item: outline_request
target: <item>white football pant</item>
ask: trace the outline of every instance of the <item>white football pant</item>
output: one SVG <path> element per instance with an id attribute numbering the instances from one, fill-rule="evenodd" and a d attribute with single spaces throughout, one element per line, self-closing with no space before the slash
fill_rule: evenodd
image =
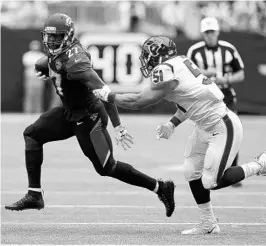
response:
<path id="1" fill-rule="evenodd" d="M 197 180 L 202 177 L 202 182 L 205 189 L 211 189 L 217 186 L 225 170 L 231 166 L 234 159 L 240 148 L 243 137 L 243 131 L 242 124 L 238 116 L 228 109 L 228 113 L 213 127 L 209 130 L 204 130 L 200 129 L 196 126 L 192 133 L 189 137 L 186 145 L 185 154 L 184 175 L 187 181 Z"/>

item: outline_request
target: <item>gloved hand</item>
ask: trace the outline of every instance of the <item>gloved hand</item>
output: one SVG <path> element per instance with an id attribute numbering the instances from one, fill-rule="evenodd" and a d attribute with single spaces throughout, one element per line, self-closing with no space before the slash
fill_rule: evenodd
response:
<path id="1" fill-rule="evenodd" d="M 157 134 L 156 136 L 158 140 L 162 139 L 160 138 L 169 139 L 172 134 L 174 131 L 175 127 L 173 123 L 169 121 L 169 122 L 162 124 L 157 127 Z"/>
<path id="2" fill-rule="evenodd" d="M 47 75 L 42 74 L 42 72 L 38 71 L 40 72 L 35 71 L 35 74 L 37 78 L 41 80 L 46 81 L 50 79 L 52 78 L 45 76 Z"/>
<path id="3" fill-rule="evenodd" d="M 121 144 L 121 146 L 125 149 L 123 150 L 128 150 L 126 149 L 131 148 L 131 144 L 133 144 L 133 138 L 127 131 L 124 126 L 120 125 L 120 126 L 115 127 L 116 135 L 115 140 L 116 138 L 116 143 L 117 145 Z"/>
<path id="4" fill-rule="evenodd" d="M 99 99 L 101 99 L 103 101 L 108 102 L 108 96 L 111 91 L 110 87 L 106 85 L 104 86 L 100 89 L 97 89 L 93 90 L 94 95 Z"/>

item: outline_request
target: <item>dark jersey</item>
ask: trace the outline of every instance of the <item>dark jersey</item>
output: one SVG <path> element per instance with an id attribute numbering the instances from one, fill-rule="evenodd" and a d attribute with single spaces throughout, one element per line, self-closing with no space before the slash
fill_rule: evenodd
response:
<path id="1" fill-rule="evenodd" d="M 79 79 L 75 79 L 75 75 L 86 71 L 92 68 L 92 63 L 90 54 L 82 47 L 78 40 L 74 40 L 76 41 L 66 50 L 60 55 L 53 58 L 49 58 L 50 77 L 53 77 L 53 83 L 57 93 L 60 97 L 69 119 L 69 120 L 74 121 L 78 121 L 83 117 L 91 113 L 97 112 L 97 109 L 101 106 L 101 102 L 96 98 L 92 92 L 93 88 L 89 88 L 83 81 Z"/>

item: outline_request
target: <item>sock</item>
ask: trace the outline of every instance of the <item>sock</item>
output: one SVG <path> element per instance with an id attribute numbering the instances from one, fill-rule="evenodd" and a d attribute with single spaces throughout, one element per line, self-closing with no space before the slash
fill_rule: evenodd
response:
<path id="1" fill-rule="evenodd" d="M 157 180 L 146 175 L 137 170 L 130 165 L 129 164 L 118 161 L 117 160 L 117 164 L 113 174 L 112 177 L 129 184 L 149 189 L 151 191 L 155 191 L 159 189 L 155 187 L 159 186 Z"/>
<path id="2" fill-rule="evenodd" d="M 31 191 L 38 192 L 42 192 L 42 189 L 40 188 L 33 188 L 29 187 L 28 190 Z"/>
<path id="3" fill-rule="evenodd" d="M 231 166 L 232 167 L 237 166 L 238 162 L 238 154 L 237 154 Z"/>
<path id="4" fill-rule="evenodd" d="M 227 187 L 237 183 L 245 179 L 245 174 L 243 168 L 240 166 L 234 166 L 236 167 L 231 167 L 227 169 L 224 173 L 217 186 L 211 190 L 215 190 Z"/>
<path id="5" fill-rule="evenodd" d="M 255 175 L 260 171 L 261 167 L 257 162 L 253 161 L 245 164 L 244 164 L 241 166 L 244 172 L 245 176 L 245 178 L 247 178 Z"/>
<path id="6" fill-rule="evenodd" d="M 212 206 L 210 202 L 210 190 L 208 190 L 204 188 L 202 183 L 202 179 L 200 178 L 201 179 L 191 181 L 189 182 L 190 188 L 194 197 L 195 200 L 198 205 L 198 206 L 200 213 L 201 221 L 213 223 L 215 221 L 216 221 L 213 211 Z"/>
<path id="7" fill-rule="evenodd" d="M 189 182 L 190 188 L 194 197 L 195 200 L 197 204 L 204 204 L 208 202 L 210 202 L 210 190 L 208 190 L 204 188 L 202 182 L 202 178 L 195 180 Z"/>
<path id="8" fill-rule="evenodd" d="M 33 188 L 41 188 L 41 167 L 43 160 L 43 149 L 38 149 L 36 150 L 26 150 L 25 152 L 26 166 L 28 177 L 28 187 Z"/>
<path id="9" fill-rule="evenodd" d="M 211 203 L 212 202 L 208 202 L 203 204 L 198 204 L 199 209 L 200 213 L 201 220 L 203 221 L 207 221 L 211 223 L 216 222 L 216 218 L 215 218 Z"/>

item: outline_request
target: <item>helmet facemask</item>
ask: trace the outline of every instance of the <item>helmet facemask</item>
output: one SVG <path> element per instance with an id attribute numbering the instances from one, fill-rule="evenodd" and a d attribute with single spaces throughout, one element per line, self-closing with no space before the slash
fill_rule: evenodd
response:
<path id="1" fill-rule="evenodd" d="M 177 54 L 176 47 L 173 41 L 166 37 L 162 36 L 154 36 L 145 41 L 142 47 L 142 52 L 139 58 L 141 62 L 142 67 L 140 69 L 144 77 L 146 78 L 150 77 L 152 70 L 158 65 L 168 59 L 176 55 Z"/>
<path id="2" fill-rule="evenodd" d="M 162 62 L 160 61 L 162 60 L 160 56 L 155 57 L 148 53 L 147 51 L 143 50 L 141 56 L 139 58 L 141 62 L 141 66 L 142 65 L 140 69 L 144 77 L 146 78 L 150 77 L 152 71 L 154 67 L 155 67 Z"/>
<path id="3" fill-rule="evenodd" d="M 140 69 L 144 77 L 146 78 L 150 76 L 153 69 L 155 67 L 162 62 L 162 58 L 159 53 L 159 51 L 161 48 L 162 43 L 156 43 L 153 41 L 149 41 L 145 42 L 142 48 L 142 52 L 140 57 L 139 58 L 141 62 L 142 67 Z"/>
<path id="4" fill-rule="evenodd" d="M 46 52 L 50 53 L 49 54 L 54 56 L 59 54 L 67 47 L 73 42 L 74 35 L 74 31 L 73 29 L 69 29 L 71 30 L 67 32 L 65 31 L 53 31 L 51 27 L 47 27 L 43 32 L 43 41 Z"/>

